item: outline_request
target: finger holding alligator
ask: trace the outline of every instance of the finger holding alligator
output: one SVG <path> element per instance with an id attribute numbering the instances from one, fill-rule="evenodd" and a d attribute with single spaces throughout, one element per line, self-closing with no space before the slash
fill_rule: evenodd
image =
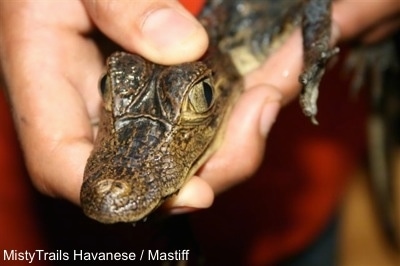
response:
<path id="1" fill-rule="evenodd" d="M 203 166 L 194 177 L 188 180 L 176 196 L 168 199 L 164 208 L 169 209 L 171 213 L 180 213 L 208 207 L 213 203 L 214 195 L 220 193 L 244 181 L 256 171 L 262 161 L 267 135 L 276 118 L 282 99 L 282 95 L 278 89 L 268 85 L 260 85 L 248 89 L 239 100 L 233 111 L 226 130 L 230 133 L 225 136 L 221 145 L 217 151 Z"/>
<path id="2" fill-rule="evenodd" d="M 334 22 L 340 28 L 341 36 L 341 41 L 352 39 L 356 37 L 360 37 L 360 39 L 369 42 L 375 41 L 386 36 L 395 30 L 395 26 L 399 24 L 400 4 L 399 0 L 369 0 L 367 4 L 360 4 L 360 1 L 356 0 L 341 0 L 333 2 L 333 12 L 332 17 Z"/>
<path id="3" fill-rule="evenodd" d="M 392 20 L 388 21 L 381 25 L 379 25 L 371 29 L 368 33 L 364 34 L 362 38 L 361 39 L 363 43 L 367 44 L 374 43 L 385 38 L 389 36 L 393 33 L 399 28 L 400 28 L 400 17 Z"/>
<path id="4" fill-rule="evenodd" d="M 301 88 L 298 78 L 303 68 L 303 59 L 302 38 L 300 28 L 292 34 L 282 46 L 269 56 L 269 58 L 257 69 L 246 75 L 245 80 L 245 88 L 250 88 L 262 84 L 268 84 L 278 89 L 282 95 L 282 104 L 286 105 L 297 97 L 300 92 Z M 331 37 L 330 44 L 332 47 L 336 44 L 340 37 L 339 31 L 336 25 L 333 25 L 331 31 Z"/>
<path id="5" fill-rule="evenodd" d="M 214 196 L 215 190 L 204 178 L 197 176 L 193 176 L 188 180 L 186 184 L 182 187 L 177 195 L 166 200 L 162 207 L 166 212 L 173 214 L 178 214 L 190 212 L 199 209 L 203 209 L 207 208 L 211 206 L 214 200 Z"/>
<path id="6" fill-rule="evenodd" d="M 159 0 L 155 1 L 82 1 L 93 21 L 99 29 L 111 39 L 123 47 L 125 50 L 139 54 L 153 62 L 163 64 L 175 64 L 195 60 L 203 54 L 207 47 L 208 43 L 208 39 L 205 30 L 195 18 L 177 1 Z M 165 29 L 168 29 L 168 34 L 165 34 Z"/>
<path id="7" fill-rule="evenodd" d="M 234 35 L 225 36 L 227 30 L 231 28 L 226 14 L 236 8 L 235 2 L 227 2 L 223 5 L 214 7 L 219 10 L 220 20 L 215 20 L 213 5 L 207 7 L 200 17 L 203 24 L 208 30 L 212 40 L 212 44 L 201 62 L 169 66 L 156 65 L 136 55 L 118 52 L 109 57 L 107 75 L 101 80 L 104 103 L 99 132 L 92 155 L 88 159 L 81 194 L 81 201 L 84 212 L 90 217 L 106 223 L 139 221 L 153 211 L 168 197 L 177 193 L 182 186 L 217 149 L 216 157 L 225 159 L 210 160 L 199 173 L 218 192 L 239 182 L 252 174 L 259 166 L 264 150 L 265 138 L 274 122 L 282 100 L 279 90 L 266 86 L 248 90 L 237 100 L 243 91 L 242 76 L 261 64 L 265 58 L 259 52 L 272 53 L 285 41 L 293 28 L 288 23 L 298 26 L 299 16 L 289 12 L 290 20 L 279 19 L 281 36 L 267 34 L 262 38 L 255 38 L 255 43 L 250 43 L 248 37 L 242 38 L 240 26 Z M 303 111 L 315 121 L 318 87 L 326 62 L 335 52 L 329 48 L 330 26 L 329 14 L 330 10 L 329 0 L 315 0 L 304 6 L 302 17 L 304 55 L 300 52 L 287 69 L 261 69 L 259 73 L 279 71 L 277 82 L 283 77 L 293 92 L 297 86 L 290 83 L 298 78 L 290 71 L 299 67 L 296 62 L 304 61 L 304 68 L 301 75 L 302 90 L 301 99 Z M 238 18 L 245 21 L 252 16 L 237 11 Z M 262 6 L 254 2 L 252 7 L 256 14 Z M 265 76 L 260 76 L 256 84 L 266 84 Z M 226 120 L 236 102 L 232 119 Z M 220 29 L 219 25 L 228 25 L 227 29 Z M 292 58 L 286 53 L 281 59 Z M 230 134 L 224 134 L 228 124 Z M 273 42 L 266 41 L 271 37 Z M 276 60 L 276 66 L 281 66 Z"/>
<path id="8" fill-rule="evenodd" d="M 300 84 L 298 81 L 298 77 L 300 74 L 303 66 L 302 59 L 302 42 L 300 30 L 296 30 L 283 46 L 277 50 L 257 69 L 246 75 L 245 80 L 245 88 L 251 88 L 260 84 L 268 84 L 277 88 L 281 92 L 283 97 L 282 102 L 283 104 L 287 104 L 297 97 L 300 91 Z"/>
<path id="9" fill-rule="evenodd" d="M 272 105 L 285 105 L 297 97 L 301 89 L 298 78 L 303 66 L 302 59 L 303 54 L 301 42 L 302 42 L 300 30 L 296 30 L 283 46 L 271 55 L 261 67 L 246 75 L 245 80 L 245 90 L 234 109 L 228 123 L 227 134 L 220 147 L 217 151 L 205 164 L 197 174 L 205 181 L 216 195 L 243 181 L 257 169 L 264 152 L 265 143 L 269 128 L 272 124 L 277 114 L 277 107 L 268 107 Z M 186 207 L 202 208 L 207 207 L 206 201 L 200 203 L 197 195 L 202 189 L 191 185 L 190 179 L 177 196 L 168 201 L 167 206 L 172 208 L 185 206 Z M 339 37 L 339 33 L 335 27 L 332 31 L 331 43 L 332 47 Z M 264 123 L 264 137 L 257 130 Z M 241 136 L 252 136 L 245 139 Z M 180 212 L 186 210 L 180 208 Z M 246 154 L 245 161 L 243 154 Z"/>
<path id="10" fill-rule="evenodd" d="M 259 85 L 244 92 L 233 110 L 226 129 L 230 133 L 225 135 L 220 147 L 216 152 L 206 163 L 197 174 L 207 182 L 212 188 L 215 193 L 219 193 L 235 185 L 244 181 L 256 171 L 262 160 L 264 153 L 266 138 L 275 120 L 281 105 L 282 95 L 278 89 L 268 85 Z"/>

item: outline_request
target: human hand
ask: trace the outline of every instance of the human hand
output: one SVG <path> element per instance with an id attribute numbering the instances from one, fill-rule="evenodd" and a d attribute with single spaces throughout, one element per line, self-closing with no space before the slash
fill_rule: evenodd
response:
<path id="1" fill-rule="evenodd" d="M 1 68 L 29 173 L 34 184 L 44 194 L 64 198 L 79 205 L 79 194 L 86 161 L 93 147 L 94 131 L 92 120 L 96 122 L 101 101 L 96 85 L 105 61 L 98 46 L 95 31 L 97 27 L 110 38 L 128 51 L 139 54 L 157 63 L 171 64 L 194 60 L 201 56 L 207 46 L 206 33 L 196 20 L 175 1 L 135 1 L 135 7 L 131 9 L 132 1 L 96 1 L 67 1 L 59 1 L 2 1 L 0 8 L 0 48 Z M 259 87 L 244 94 L 233 114 L 229 127 L 230 135 L 226 139 L 219 156 L 232 157 L 233 151 L 243 153 L 243 149 L 248 149 L 248 162 L 237 162 L 237 171 L 232 179 L 232 171 L 219 175 L 225 166 L 216 159 L 210 161 L 211 167 L 204 171 L 208 177 L 213 176 L 217 183 L 210 183 L 208 178 L 193 177 L 173 201 L 172 206 L 206 207 L 211 204 L 215 192 L 226 186 L 225 178 L 229 180 L 231 185 L 250 172 L 261 158 L 264 138 L 277 112 L 280 96 L 276 91 Z M 242 128 L 238 129 L 236 121 L 241 121 Z M 168 34 L 161 32 L 169 28 Z M 262 116 L 262 109 L 268 112 Z M 179 13 L 172 14 L 172 9 Z M 249 137 L 243 139 L 242 134 Z M 269 108 L 268 102 L 273 102 Z"/>
<path id="2" fill-rule="evenodd" d="M 400 27 L 400 2 L 397 0 L 369 0 L 361 3 L 360 0 L 338 0 L 334 1 L 332 10 L 333 14 L 331 44 L 333 46 L 340 42 L 356 39 L 364 43 L 369 43 L 381 40 Z M 289 38 L 285 44 L 272 55 L 268 59 L 260 68 L 246 76 L 246 87 L 250 93 L 255 88 L 262 85 L 271 89 L 276 88 L 281 95 L 281 103 L 286 104 L 297 96 L 300 91 L 300 85 L 298 81 L 298 77 L 301 72 L 303 59 L 301 35 L 299 29 Z M 259 148 L 264 144 L 265 139 L 260 139 L 249 144 L 249 147 L 241 149 L 247 155 L 248 151 L 252 151 L 248 160 L 254 160 L 252 164 L 247 164 L 247 171 L 243 172 L 243 162 L 240 161 L 239 156 L 243 161 L 243 156 L 239 155 L 235 155 L 233 147 L 229 146 L 230 141 L 226 142 L 227 147 L 219 150 L 203 168 L 202 177 L 210 184 L 212 184 L 215 191 L 220 191 L 228 188 L 231 184 L 235 184 L 243 180 L 245 176 L 251 175 L 259 165 L 259 160 L 262 158 L 264 150 Z M 246 112 L 245 107 L 238 105 L 236 109 L 239 112 Z M 239 134 L 236 136 L 252 136 L 248 133 Z M 232 124 L 241 120 L 231 119 Z M 231 125 L 232 130 L 228 132 L 235 132 L 234 125 Z M 215 176 L 225 176 L 225 178 L 215 178 Z M 252 121 L 252 125 L 256 125 L 256 121 Z M 251 104 L 250 99 L 247 103 Z M 235 175 L 235 172 L 240 173 Z"/>
<path id="3" fill-rule="evenodd" d="M 97 120 L 100 101 L 96 85 L 103 66 L 103 60 L 95 39 L 90 37 L 97 27 L 126 50 L 137 53 L 155 62 L 166 64 L 172 64 L 196 59 L 205 51 L 207 40 L 204 30 L 175 1 L 160 1 L 154 2 L 135 2 L 135 8 L 128 8 L 129 2 L 114 2 L 109 6 L 107 1 L 90 2 L 69 1 L 53 3 L 28 1 L 21 2 L 5 1 L 1 2 L 0 57 L 17 127 L 29 172 L 36 187 L 45 194 L 65 198 L 79 205 L 79 192 L 86 160 L 92 148 L 94 135 L 91 121 Z M 302 55 L 300 34 L 296 34 L 260 68 L 246 77 L 246 90 L 234 110 L 227 129 L 228 133 L 221 148 L 203 167 L 199 177 L 192 178 L 171 202 L 171 206 L 207 207 L 212 203 L 213 195 L 243 180 L 254 172 L 261 161 L 264 150 L 265 138 L 276 116 L 281 102 L 285 103 L 296 96 L 299 90 L 297 77 L 301 69 Z M 146 20 L 154 10 L 164 5 L 180 12 L 186 20 L 161 11 L 161 15 L 174 25 L 169 28 L 167 23 L 160 20 L 160 29 L 171 28 L 176 30 L 167 34 L 157 32 L 158 27 Z M 147 26 L 151 27 L 147 35 L 143 31 Z M 239 154 L 246 154 L 246 160 Z"/>
<path id="4" fill-rule="evenodd" d="M 222 146 L 203 167 L 200 172 L 201 180 L 212 186 L 213 192 L 218 193 L 244 180 L 255 172 L 263 158 L 266 136 L 277 114 L 279 104 L 284 105 L 294 99 L 300 93 L 300 86 L 298 78 L 302 70 L 303 64 L 302 40 L 300 30 L 298 30 L 288 39 L 286 43 L 273 54 L 268 59 L 260 68 L 244 77 L 246 90 L 235 108 L 231 117 L 224 142 Z M 383 38 L 400 27 L 400 2 L 396 0 L 371 0 L 362 3 L 358 0 L 336 0 L 333 5 L 331 45 L 335 46 L 340 42 L 358 38 L 362 42 L 369 43 Z M 187 186 L 173 202 L 177 206 L 196 206 L 196 204 L 191 205 L 186 203 L 194 202 L 196 193 Z M 205 207 L 199 201 L 198 207 Z M 264 133 L 260 135 L 260 130 Z M 254 104 L 253 108 L 249 106 Z"/>
<path id="5" fill-rule="evenodd" d="M 95 38 L 96 25 L 115 41 L 129 51 L 138 53 L 156 62 L 170 64 L 197 59 L 203 53 L 207 45 L 206 33 L 194 18 L 175 1 L 134 2 L 135 8 L 129 7 L 133 1 L 118 1 L 112 2 L 98 1 L 96 5 L 90 2 L 68 1 L 0 1 L 0 47 L 1 69 L 6 83 L 16 127 L 18 131 L 28 170 L 35 186 L 45 194 L 65 198 L 79 205 L 79 193 L 86 161 L 93 147 L 94 132 L 91 122 L 97 120 L 101 100 L 96 85 L 103 70 L 104 60 Z M 169 35 L 158 32 L 157 23 L 162 24 L 159 28 L 163 30 L 171 23 Z M 170 10 L 177 10 L 178 14 L 173 15 Z"/>
<path id="6" fill-rule="evenodd" d="M 344 41 L 355 38 L 359 41 L 365 43 L 370 43 L 378 41 L 388 36 L 400 27 L 400 1 L 396 0 L 370 0 L 366 1 L 352 0 L 336 0 L 333 5 L 333 20 L 340 33 L 340 40 Z"/>

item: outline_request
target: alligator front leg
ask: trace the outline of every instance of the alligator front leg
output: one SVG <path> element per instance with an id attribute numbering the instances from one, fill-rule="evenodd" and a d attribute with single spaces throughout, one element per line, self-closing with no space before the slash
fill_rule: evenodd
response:
<path id="1" fill-rule="evenodd" d="M 294 29 L 301 26 L 303 35 L 304 69 L 298 80 L 303 85 L 300 101 L 304 114 L 311 118 L 312 123 L 317 124 L 316 116 L 317 110 L 318 87 L 324 73 L 328 60 L 340 50 L 336 48 L 330 48 L 331 24 L 331 0 L 287 0 L 271 1 L 261 0 L 235 1 L 216 1 L 203 16 L 204 25 L 209 29 L 211 40 L 216 40 L 221 51 L 229 54 L 237 70 L 244 75 L 259 67 L 262 63 L 286 41 Z M 224 14 L 222 23 L 210 16 L 212 9 L 217 13 Z M 226 24 L 226 28 L 220 26 Z"/>
<path id="2" fill-rule="evenodd" d="M 331 57 L 339 52 L 338 47 L 330 48 L 331 26 L 331 0 L 308 0 L 304 7 L 302 23 L 303 46 L 304 60 L 304 69 L 302 74 L 300 75 L 299 80 L 303 87 L 300 97 L 300 103 L 305 115 L 311 118 L 311 120 L 314 124 L 318 124 L 316 119 L 317 109 L 318 87 L 324 73 L 326 64 Z"/>

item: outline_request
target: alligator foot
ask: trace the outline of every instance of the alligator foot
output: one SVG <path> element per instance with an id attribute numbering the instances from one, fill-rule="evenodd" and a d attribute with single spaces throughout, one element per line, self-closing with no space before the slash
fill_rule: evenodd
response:
<path id="1" fill-rule="evenodd" d="M 339 48 L 330 48 L 331 26 L 331 1 L 327 0 L 310 0 L 307 5 L 304 6 L 304 10 L 302 24 L 303 46 L 304 56 L 304 69 L 302 74 L 300 75 L 299 80 L 303 87 L 300 97 L 300 103 L 304 113 L 306 116 L 310 117 L 313 124 L 318 124 L 316 119 L 317 109 L 318 87 L 324 73 L 327 62 L 333 56 L 339 52 Z"/>
<path id="2" fill-rule="evenodd" d="M 337 48 L 332 49 L 328 49 L 321 51 L 318 57 L 316 57 L 315 62 L 310 65 L 306 65 L 305 69 L 299 78 L 299 82 L 301 83 L 303 87 L 300 97 L 300 104 L 303 110 L 303 112 L 306 116 L 311 118 L 312 123 L 317 125 L 316 115 L 318 110 L 317 106 L 317 102 L 319 90 L 319 85 L 323 75 L 325 71 L 325 66 L 327 61 L 333 56 L 339 52 L 339 48 L 335 47 Z M 312 58 L 315 58 L 314 54 Z"/>

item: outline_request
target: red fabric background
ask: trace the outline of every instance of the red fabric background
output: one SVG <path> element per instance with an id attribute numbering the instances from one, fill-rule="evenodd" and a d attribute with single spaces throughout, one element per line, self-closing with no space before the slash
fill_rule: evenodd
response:
<path id="1" fill-rule="evenodd" d="M 33 191 L 26 174 L 21 153 L 18 144 L 16 134 L 14 130 L 10 113 L 3 93 L 0 93 L 0 249 L 2 253 L 0 259 L 0 265 L 9 266 L 27 265 L 25 261 L 2 262 L 3 256 L 3 250 L 26 250 L 45 249 L 46 247 L 39 228 L 36 213 L 32 210 Z M 47 261 L 35 261 L 29 265 L 42 266 L 49 265 Z"/>

